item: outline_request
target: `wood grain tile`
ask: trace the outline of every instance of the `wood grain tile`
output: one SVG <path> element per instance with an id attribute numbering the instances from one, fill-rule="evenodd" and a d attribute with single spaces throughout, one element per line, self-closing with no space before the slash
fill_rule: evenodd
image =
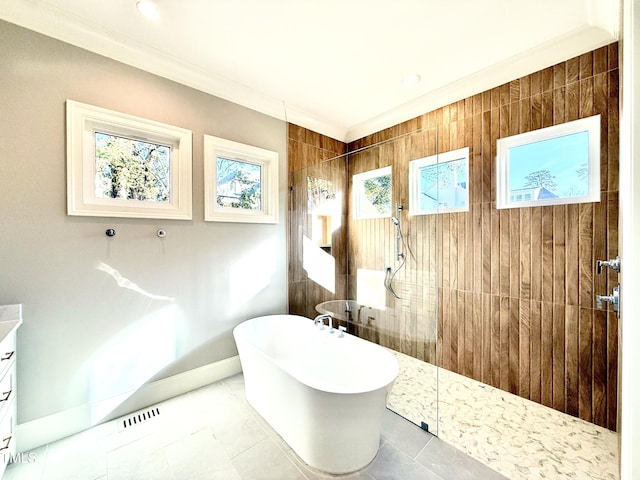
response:
<path id="1" fill-rule="evenodd" d="M 579 352 L 578 348 L 579 330 L 579 314 L 580 310 L 577 305 L 567 305 L 566 310 L 565 324 L 566 354 L 566 368 L 567 372 L 566 397 L 566 412 L 577 417 L 579 413 L 579 400 L 578 396 L 579 378 L 576 373 L 578 370 L 578 356 Z"/>
<path id="2" fill-rule="evenodd" d="M 531 299 L 542 301 L 542 292 L 543 276 L 542 272 L 543 258 L 542 254 L 543 250 L 542 231 L 542 208 L 531 208 L 530 229 L 531 235 L 530 250 L 531 256 L 530 260 L 531 270 L 531 288 L 530 293 Z"/>
<path id="3" fill-rule="evenodd" d="M 580 306 L 589 308 L 593 308 L 593 298 L 594 293 L 593 288 L 594 263 L 593 254 L 593 204 L 580 204 L 579 209 L 579 257 L 580 279 L 579 296 Z"/>
<path id="4" fill-rule="evenodd" d="M 500 246 L 499 261 L 500 259 L 500 295 L 506 296 L 510 296 L 510 277 L 511 273 L 510 268 L 510 247 L 511 243 L 509 234 L 510 230 L 510 210 L 499 210 L 499 224 Z"/>
<path id="5" fill-rule="evenodd" d="M 557 89 L 564 86 L 566 83 L 566 79 L 567 75 L 566 72 L 567 66 L 567 62 L 562 62 L 553 66 L 553 89 Z"/>
<path id="6" fill-rule="evenodd" d="M 478 356 L 481 363 L 481 373 L 480 377 L 482 382 L 488 384 L 492 384 L 492 350 L 493 322 L 491 304 L 491 295 L 487 293 L 483 293 L 481 296 L 481 305 L 480 320 L 482 327 L 482 351 Z"/>
<path id="7" fill-rule="evenodd" d="M 579 112 L 580 118 L 584 118 L 593 115 L 594 103 L 594 81 L 593 77 L 588 77 L 583 79 L 579 82 L 580 88 L 580 97 Z"/>
<path id="8" fill-rule="evenodd" d="M 541 403 L 546 406 L 552 407 L 554 405 L 553 400 L 553 348 L 554 342 L 553 319 L 553 304 L 550 302 L 542 302 L 541 325 Z"/>
<path id="9" fill-rule="evenodd" d="M 474 301 L 474 294 L 468 291 L 461 293 L 463 300 L 464 308 L 463 312 L 464 317 L 461 323 L 464 327 L 464 333 L 460 337 L 464 342 L 464 350 L 461 359 L 463 362 L 463 374 L 471 378 L 474 378 L 474 344 L 479 343 L 477 340 L 480 338 L 475 336 L 475 319 L 477 315 L 476 310 L 477 305 Z"/>
<path id="10" fill-rule="evenodd" d="M 481 240 L 482 234 L 482 212 L 480 204 L 473 204 L 471 207 L 470 218 L 471 222 L 469 232 L 470 233 L 469 237 L 473 239 L 472 247 L 473 247 L 471 264 L 472 262 L 472 281 L 471 283 L 473 292 L 482 292 L 482 244 Z"/>
<path id="11" fill-rule="evenodd" d="M 566 94 L 566 90 L 564 86 L 562 86 L 553 90 L 553 124 L 556 125 L 567 122 L 566 104 L 565 100 Z"/>
<path id="12" fill-rule="evenodd" d="M 592 367 L 593 353 L 593 310 L 589 308 L 581 308 L 579 318 L 579 336 L 578 340 L 579 350 L 578 365 L 579 387 L 579 417 L 588 421 L 592 421 L 592 393 L 593 371 Z"/>
<path id="13" fill-rule="evenodd" d="M 456 329 L 455 334 L 452 330 L 452 338 L 454 338 L 456 356 L 455 363 L 457 366 L 458 371 L 464 371 L 465 369 L 464 355 L 465 351 L 465 293 L 469 292 L 456 291 L 452 291 L 456 299 L 456 320 L 453 325 L 456 325 Z M 452 358 L 454 350 L 452 347 Z"/>
<path id="14" fill-rule="evenodd" d="M 511 309 L 510 300 L 508 296 L 501 296 L 499 308 L 500 327 L 499 370 L 500 379 L 499 384 L 499 388 L 506 391 L 510 391 L 510 344 L 509 340 L 510 328 L 510 319 Z"/>
<path id="15" fill-rule="evenodd" d="M 512 297 L 519 298 L 521 294 L 520 289 L 521 284 L 520 279 L 520 217 L 521 209 L 510 209 L 509 242 L 511 247 L 510 252 L 509 264 L 508 268 L 509 274 L 509 283 L 510 287 L 509 294 Z"/>
<path id="16" fill-rule="evenodd" d="M 566 89 L 565 108 L 566 121 L 571 121 L 579 119 L 580 103 L 580 83 L 576 81 L 571 83 L 567 85 Z"/>
<path id="17" fill-rule="evenodd" d="M 500 244 L 500 211 L 492 207 L 490 212 L 491 230 L 491 293 L 497 296 L 500 292 L 500 279 L 501 275 L 500 262 L 501 253 Z"/>
<path id="18" fill-rule="evenodd" d="M 553 207 L 542 207 L 542 238 L 542 256 L 541 260 L 542 266 L 542 300 L 548 302 L 553 302 L 553 289 L 554 285 L 553 278 L 553 244 L 554 240 L 553 235 Z"/>
<path id="19" fill-rule="evenodd" d="M 607 312 L 600 310 L 593 310 L 593 334 L 592 365 L 593 379 L 591 405 L 592 404 L 593 423 L 604 426 L 607 422 L 607 344 L 608 340 L 607 333 Z"/>
<path id="20" fill-rule="evenodd" d="M 579 59 L 580 71 L 579 75 L 581 80 L 588 78 L 593 76 L 593 52 L 587 52 L 580 56 Z"/>
<path id="21" fill-rule="evenodd" d="M 500 314 L 501 302 L 499 295 L 491 295 L 490 299 L 491 309 L 491 371 L 489 377 L 490 379 L 489 383 L 493 386 L 499 388 L 501 384 L 500 372 L 501 360 L 501 336 L 500 332 L 501 326 L 501 318 Z"/>
<path id="22" fill-rule="evenodd" d="M 580 77 L 580 57 L 575 57 L 566 61 L 566 84 L 568 85 L 578 81 Z"/>
<path id="23" fill-rule="evenodd" d="M 470 146 L 469 212 L 409 217 L 406 211 L 402 214 L 409 256 L 395 280 L 404 298 L 399 300 L 387 295 L 387 310 L 371 325 L 353 326 L 362 336 L 457 372 L 614 430 L 617 426 L 618 358 L 618 320 L 610 309 L 595 310 L 594 295 L 609 292 L 620 280 L 614 271 L 595 276 L 595 260 L 618 256 L 619 189 L 619 84 L 618 45 L 614 43 L 437 109 L 349 144 L 289 124 L 288 143 L 289 183 L 294 187 L 289 199 L 289 284 L 291 313 L 314 315 L 314 305 L 325 299 L 356 296 L 358 268 L 381 270 L 396 264 L 394 229 L 388 219 L 352 220 L 351 175 L 391 164 L 393 169 L 393 201 L 408 205 L 408 163 L 410 159 Z M 601 201 L 596 203 L 497 210 L 496 205 L 496 141 L 501 138 L 593 115 L 601 114 Z M 344 226 L 334 232 L 332 253 L 336 259 L 336 293 L 329 292 L 308 278 L 303 262 L 302 242 L 310 227 L 307 209 L 306 176 L 320 174 L 342 186 Z M 329 158 L 384 140 L 385 144 L 343 157 L 343 163 Z"/>
<path id="24" fill-rule="evenodd" d="M 593 52 L 594 64 L 593 62 L 594 68 L 593 72 L 594 76 L 602 73 L 608 71 L 608 48 L 609 47 L 605 46 L 597 49 Z"/>
<path id="25" fill-rule="evenodd" d="M 541 379 L 542 375 L 541 368 L 541 357 L 542 341 L 541 332 L 542 325 L 541 316 L 542 314 L 541 309 L 542 305 L 540 301 L 536 300 L 530 300 L 530 333 L 529 337 L 530 341 L 530 345 L 529 349 L 530 355 L 530 375 L 529 379 L 530 387 L 530 399 L 541 404 Z"/>
<path id="26" fill-rule="evenodd" d="M 571 204 L 567 206 L 566 231 L 566 254 L 565 258 L 566 264 L 565 270 L 566 274 L 566 304 L 575 306 L 579 304 L 579 212 L 579 208 L 578 204 Z"/>
<path id="27" fill-rule="evenodd" d="M 480 254 L 482 265 L 482 292 L 488 294 L 492 292 L 491 280 L 492 278 L 492 250 L 491 246 L 492 238 L 491 225 L 492 227 L 491 216 L 491 203 L 481 203 L 481 227 L 482 246 Z M 464 285 L 468 286 L 467 281 Z"/>
<path id="28" fill-rule="evenodd" d="M 491 111 L 485 111 L 482 116 L 482 122 L 480 126 L 482 137 L 482 182 L 481 186 L 482 190 L 482 194 L 481 199 L 482 203 L 490 203 L 495 196 L 495 189 L 494 185 L 495 181 L 495 169 L 492 161 L 493 157 L 491 153 Z"/>
<path id="29" fill-rule="evenodd" d="M 542 77 L 542 92 L 548 92 L 552 90 L 554 86 L 554 81 L 553 66 L 546 68 L 541 71 Z"/>
<path id="30" fill-rule="evenodd" d="M 618 376 L 618 342 L 619 336 L 617 315 L 613 312 L 608 312 L 607 315 L 607 421 L 604 426 L 612 430 L 617 430 L 618 418 L 617 412 Z"/>
<path id="31" fill-rule="evenodd" d="M 483 311 L 482 294 L 478 292 L 471 292 L 472 310 L 472 333 L 471 337 L 472 353 L 471 363 L 472 367 L 472 378 L 482 378 L 483 370 L 483 355 L 485 351 L 484 346 L 484 334 L 483 332 L 484 320 L 482 316 Z"/>
<path id="32" fill-rule="evenodd" d="M 519 339 L 518 352 L 519 363 L 518 370 L 518 377 L 519 383 L 518 394 L 524 398 L 530 399 L 531 395 L 531 390 L 530 386 L 531 374 L 531 306 L 530 308 L 531 301 L 527 299 L 521 299 L 518 317 Z"/>
<path id="33" fill-rule="evenodd" d="M 566 261 L 566 235 L 565 231 L 566 225 L 566 213 L 567 209 L 566 205 L 552 206 L 553 218 L 553 303 L 566 304 L 566 273 L 565 269 Z"/>
<path id="34" fill-rule="evenodd" d="M 554 92 L 552 90 L 548 90 L 543 92 L 542 97 L 542 127 L 548 127 L 553 125 L 554 106 L 553 105 Z"/>
<path id="35" fill-rule="evenodd" d="M 553 309 L 552 332 L 553 338 L 552 342 L 553 356 L 552 365 L 553 363 L 553 369 L 552 373 L 553 377 L 553 407 L 558 410 L 562 411 L 566 411 L 566 396 L 565 373 L 566 362 L 565 337 L 565 305 L 553 304 Z"/>

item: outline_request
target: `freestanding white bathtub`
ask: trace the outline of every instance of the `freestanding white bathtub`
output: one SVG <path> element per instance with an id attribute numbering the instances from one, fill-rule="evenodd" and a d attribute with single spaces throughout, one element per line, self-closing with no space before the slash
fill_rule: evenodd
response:
<path id="1" fill-rule="evenodd" d="M 386 399 L 399 370 L 398 362 L 392 354 L 378 345 L 348 334 L 340 337 L 337 331 L 330 334 L 328 327 L 321 331 L 309 318 L 292 315 L 272 315 L 247 320 L 233 330 L 243 370 L 247 400 L 289 445 L 304 462 L 318 470 L 334 474 L 349 473 L 363 468 L 373 460 L 379 448 L 382 417 L 386 406 Z"/>

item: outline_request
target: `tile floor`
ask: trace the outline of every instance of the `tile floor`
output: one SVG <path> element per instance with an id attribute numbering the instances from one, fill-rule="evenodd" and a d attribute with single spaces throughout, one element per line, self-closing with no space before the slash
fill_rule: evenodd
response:
<path id="1" fill-rule="evenodd" d="M 506 478 L 390 411 L 386 412 L 380 451 L 372 463 L 361 471 L 345 476 L 324 475 L 307 467 L 245 400 L 243 378 L 240 374 L 159 404 L 160 416 L 126 429 L 116 420 L 95 427 L 89 430 L 25 453 L 23 461 L 8 466 L 3 480 L 125 480 L 186 480 L 209 479 L 232 480 L 317 480 L 325 478 L 343 478 L 355 480 L 441 480 L 502 479 Z"/>
<path id="2" fill-rule="evenodd" d="M 619 460 L 618 448 L 619 438 L 617 433 L 501 390 L 393 351 L 400 364 L 400 373 L 388 400 L 389 408 L 417 424 L 425 422 L 437 429 L 437 437 L 513 480 L 577 479 L 592 480 L 617 480 Z"/>

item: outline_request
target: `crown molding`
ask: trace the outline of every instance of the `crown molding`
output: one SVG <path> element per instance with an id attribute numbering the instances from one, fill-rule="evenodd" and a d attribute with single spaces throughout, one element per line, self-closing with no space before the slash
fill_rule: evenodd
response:
<path id="1" fill-rule="evenodd" d="M 619 0 L 585 0 L 589 15 L 589 23 L 577 30 L 449 84 L 356 125 L 338 125 L 295 106 L 185 61 L 142 44 L 124 35 L 112 32 L 46 2 L 26 2 L 19 0 L 4 0 L 0 4 L 0 18 L 76 46 L 215 96 L 275 118 L 292 123 L 344 142 L 350 142 L 413 118 L 446 105 L 616 41 L 619 35 Z"/>
<path id="2" fill-rule="evenodd" d="M 100 26 L 45 2 L 34 3 L 17 0 L 4 0 L 0 5 L 0 18 L 4 20 L 75 46 L 204 92 L 281 120 L 287 120 L 283 101 L 272 97 L 176 57 L 161 52 L 124 35 L 106 30 Z M 308 121 L 313 117 L 292 106 L 286 106 L 293 118 Z M 335 129 L 321 121 L 316 121 L 316 127 L 331 131 L 336 134 Z"/>

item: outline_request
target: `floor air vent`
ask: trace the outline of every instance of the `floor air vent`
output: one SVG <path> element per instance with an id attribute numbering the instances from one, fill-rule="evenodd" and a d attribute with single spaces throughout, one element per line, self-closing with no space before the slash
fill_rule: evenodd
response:
<path id="1" fill-rule="evenodd" d="M 137 413 L 127 418 L 122 421 L 121 428 L 124 429 L 129 428 L 159 416 L 160 412 L 158 407 L 142 412 Z"/>

